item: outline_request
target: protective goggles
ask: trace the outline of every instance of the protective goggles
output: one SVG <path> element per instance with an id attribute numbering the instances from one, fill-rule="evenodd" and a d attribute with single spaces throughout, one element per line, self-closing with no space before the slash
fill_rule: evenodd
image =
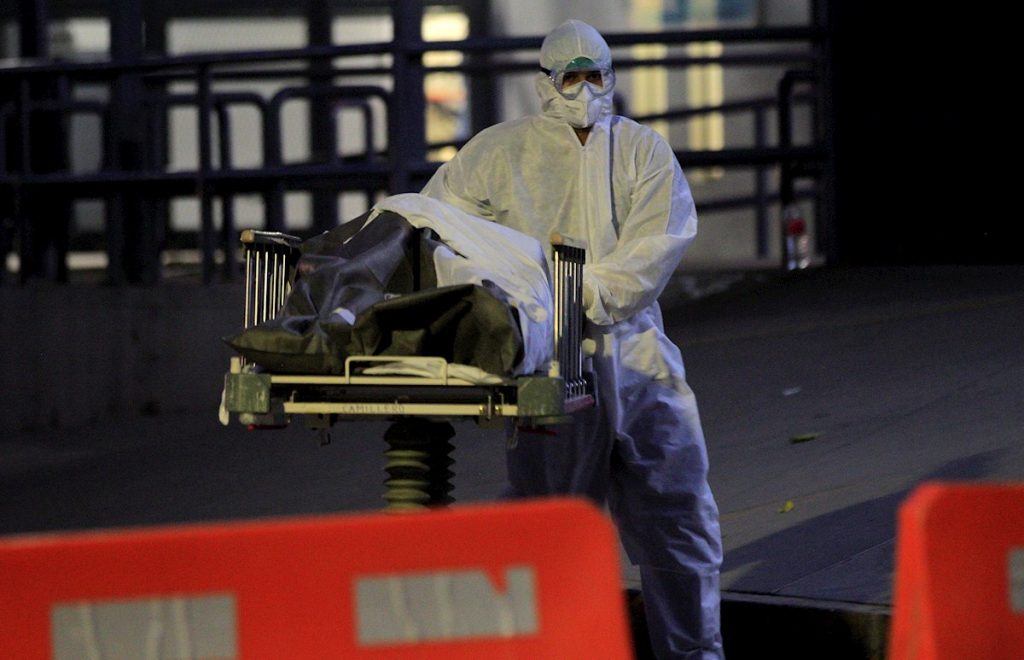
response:
<path id="1" fill-rule="evenodd" d="M 614 70 L 607 68 L 599 68 L 594 66 L 591 60 L 584 58 L 578 58 L 571 62 L 563 69 L 540 69 L 550 78 L 556 89 L 567 99 L 573 99 L 582 91 L 584 84 L 588 84 L 594 96 L 601 96 L 607 94 L 614 88 L 615 78 Z"/>

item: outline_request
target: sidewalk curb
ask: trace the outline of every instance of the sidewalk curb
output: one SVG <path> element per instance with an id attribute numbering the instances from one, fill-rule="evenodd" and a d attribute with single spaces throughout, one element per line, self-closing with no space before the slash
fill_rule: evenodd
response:
<path id="1" fill-rule="evenodd" d="M 787 659 L 882 660 L 886 658 L 888 633 L 891 610 L 889 606 L 809 599 L 774 595 L 722 591 L 721 611 L 723 646 L 728 660 L 762 659 L 768 657 L 783 657 Z M 648 644 L 642 597 L 638 590 L 630 589 L 625 594 L 637 660 L 653 660 L 654 656 Z"/>

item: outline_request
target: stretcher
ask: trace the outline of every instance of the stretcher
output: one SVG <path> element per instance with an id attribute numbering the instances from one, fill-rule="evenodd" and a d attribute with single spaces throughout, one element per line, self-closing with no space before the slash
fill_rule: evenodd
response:
<path id="1" fill-rule="evenodd" d="M 483 426 L 515 425 L 533 427 L 567 423 L 574 412 L 595 405 L 594 386 L 584 353 L 582 278 L 585 249 L 579 242 L 560 235 L 551 236 L 553 356 L 547 372 L 504 376 L 483 384 L 458 377 L 443 357 L 416 355 L 351 355 L 345 359 L 343 373 L 327 375 L 271 372 L 238 356 L 231 357 L 222 397 L 221 422 L 230 423 L 230 416 L 252 429 L 283 428 L 298 418 L 317 434 L 320 444 L 329 444 L 331 429 L 338 423 L 371 420 L 391 422 L 383 438 L 387 441 L 387 508 L 399 509 L 450 504 L 450 493 L 452 420 L 473 420 Z M 274 317 L 281 308 L 295 280 L 302 239 L 281 233 L 247 230 L 240 235 L 245 269 L 244 328 L 254 327 Z M 396 372 L 418 372 L 426 375 L 388 372 L 367 373 L 383 365 L 397 366 Z"/>

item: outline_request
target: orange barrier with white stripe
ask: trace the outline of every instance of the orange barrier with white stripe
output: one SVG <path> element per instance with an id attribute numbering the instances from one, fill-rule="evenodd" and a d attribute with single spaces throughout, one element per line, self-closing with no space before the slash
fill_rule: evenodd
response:
<path id="1" fill-rule="evenodd" d="M 21 659 L 75 657 L 144 657 L 143 651 L 168 657 L 309 658 L 631 658 L 615 532 L 604 514 L 589 504 L 565 497 L 503 504 L 475 505 L 421 513 L 320 516 L 265 521 L 23 536 L 0 539 L 0 656 Z"/>
<path id="2" fill-rule="evenodd" d="M 1024 485 L 997 485 L 928 483 L 916 489 L 899 510 L 894 596 L 889 648 L 889 660 L 1019 660 L 1024 657 Z"/>

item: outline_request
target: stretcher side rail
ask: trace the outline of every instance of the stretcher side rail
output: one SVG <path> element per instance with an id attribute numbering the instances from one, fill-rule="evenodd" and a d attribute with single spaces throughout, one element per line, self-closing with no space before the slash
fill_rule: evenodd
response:
<path id="1" fill-rule="evenodd" d="M 343 375 L 314 375 L 265 372 L 236 355 L 225 378 L 223 413 L 235 414 L 241 423 L 254 427 L 276 427 L 288 425 L 294 417 L 302 417 L 311 429 L 328 429 L 337 421 L 417 417 L 444 420 L 472 418 L 481 423 L 515 417 L 518 424 L 541 425 L 567 422 L 573 412 L 594 405 L 593 381 L 586 369 L 583 351 L 582 270 L 586 252 L 582 245 L 562 235 L 552 235 L 554 322 L 554 357 L 548 373 L 501 378 L 493 383 L 480 384 L 453 376 L 444 358 L 423 356 L 354 356 L 347 359 Z M 241 236 L 245 267 L 245 291 L 244 328 L 252 327 L 274 317 L 282 307 L 294 281 L 301 239 L 276 232 L 245 230 Z M 368 375 L 364 370 L 383 362 L 418 367 L 426 376 Z"/>

